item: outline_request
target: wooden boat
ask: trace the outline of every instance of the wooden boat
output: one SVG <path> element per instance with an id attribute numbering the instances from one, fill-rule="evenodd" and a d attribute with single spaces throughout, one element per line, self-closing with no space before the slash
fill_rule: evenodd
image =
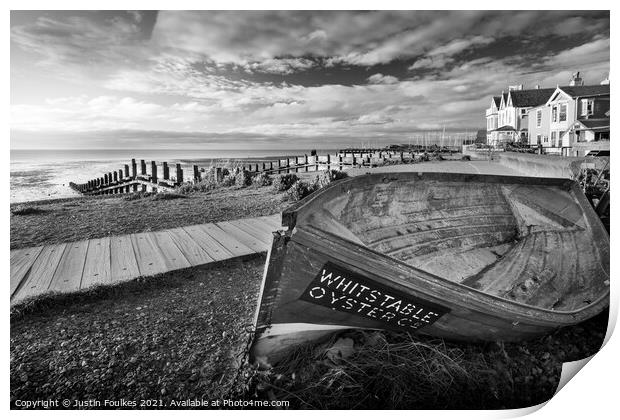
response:
<path id="1" fill-rule="evenodd" d="M 274 360 L 291 346 L 318 339 L 337 330 L 357 328 L 403 330 L 455 340 L 524 340 L 547 333 L 556 328 L 578 323 L 600 313 L 609 303 L 609 236 L 588 201 L 574 181 L 563 179 L 439 173 L 392 173 L 367 175 L 341 180 L 295 204 L 283 213 L 283 223 L 288 229 L 275 233 L 264 276 L 256 318 L 256 332 L 251 354 L 262 363 Z"/>

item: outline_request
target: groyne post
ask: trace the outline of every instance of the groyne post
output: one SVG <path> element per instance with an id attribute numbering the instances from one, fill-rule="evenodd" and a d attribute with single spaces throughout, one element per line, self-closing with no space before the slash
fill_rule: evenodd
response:
<path id="1" fill-rule="evenodd" d="M 141 173 L 140 173 L 142 176 L 146 176 L 146 165 L 145 160 L 141 160 L 140 163 L 141 168 Z"/>
<path id="2" fill-rule="evenodd" d="M 137 167 L 136 160 L 134 159 L 131 160 L 132 172 L 132 178 L 135 179 L 136 179 L 137 175 Z"/>
<path id="3" fill-rule="evenodd" d="M 177 184 L 179 184 L 183 183 L 183 171 L 181 167 L 181 164 L 177 163 L 176 166 L 176 174 Z"/>
<path id="4" fill-rule="evenodd" d="M 193 175 L 194 181 L 200 181 L 201 178 L 199 169 L 197 165 L 193 165 Z"/>
<path id="5" fill-rule="evenodd" d="M 157 176 L 157 165 L 155 161 L 151 161 L 151 182 L 155 184 L 157 184 L 158 177 Z"/>
<path id="6" fill-rule="evenodd" d="M 169 167 L 167 162 L 163 162 L 162 165 L 163 176 L 163 180 L 169 180 Z"/>

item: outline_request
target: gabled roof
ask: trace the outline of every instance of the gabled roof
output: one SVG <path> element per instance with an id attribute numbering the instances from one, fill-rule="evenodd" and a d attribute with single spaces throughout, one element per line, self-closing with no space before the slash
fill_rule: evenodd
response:
<path id="1" fill-rule="evenodd" d="M 512 105 L 515 107 L 534 107 L 539 106 L 546 103 L 555 91 L 552 87 L 551 89 L 541 89 L 519 90 L 514 90 L 509 92 L 511 97 Z"/>
<path id="2" fill-rule="evenodd" d="M 500 97 L 500 108 L 501 106 L 502 105 L 506 106 L 507 97 L 508 99 L 508 93 L 502 92 L 502 95 Z"/>
<path id="3" fill-rule="evenodd" d="M 565 86 L 559 87 L 562 91 L 573 98 L 587 96 L 606 95 L 610 95 L 610 85 L 591 85 L 589 86 Z"/>
<path id="4" fill-rule="evenodd" d="M 493 96 L 493 102 L 494 102 L 496 107 L 499 108 L 501 101 L 501 96 Z"/>
<path id="5" fill-rule="evenodd" d="M 506 125 L 491 131 L 516 131 L 513 127 L 509 125 Z"/>
<path id="6" fill-rule="evenodd" d="M 605 128 L 609 128 L 610 124 L 610 119 L 608 118 L 601 119 L 603 118 L 599 119 L 579 119 L 578 122 L 590 129 Z"/>

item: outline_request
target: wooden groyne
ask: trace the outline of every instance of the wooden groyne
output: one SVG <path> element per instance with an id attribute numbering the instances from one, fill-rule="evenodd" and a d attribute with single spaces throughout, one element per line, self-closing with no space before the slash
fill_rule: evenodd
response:
<path id="1" fill-rule="evenodd" d="M 147 164 L 145 160 L 140 160 L 139 168 L 136 159 L 132 159 L 130 165 L 126 164 L 121 168 L 115 171 L 109 172 L 100 177 L 92 179 L 84 183 L 79 184 L 71 182 L 68 184 L 72 189 L 85 195 L 95 195 L 118 194 L 143 191 L 162 191 L 171 190 L 184 183 L 184 175 L 181 164 L 176 164 L 175 172 L 176 176 L 171 176 L 170 172 L 170 168 L 167 162 L 162 162 L 161 169 L 159 173 L 159 167 L 155 161 L 150 162 L 150 172 L 147 172 Z M 193 176 L 194 180 L 200 180 L 200 175 L 198 166 L 194 165 Z"/>
<path id="2" fill-rule="evenodd" d="M 243 170 L 249 172 L 253 175 L 263 172 L 272 175 L 289 173 L 310 172 L 328 170 L 344 170 L 354 167 L 358 168 L 380 166 L 386 164 L 413 163 L 416 158 L 425 154 L 427 150 L 415 151 L 400 151 L 390 148 L 382 149 L 344 149 L 334 154 L 318 155 L 314 154 L 281 158 L 273 161 L 259 161 L 233 167 L 212 167 L 208 169 L 201 168 L 197 165 L 192 165 L 191 176 L 187 178 L 180 163 L 175 164 L 173 168 L 166 162 L 150 161 L 148 165 L 146 161 L 133 159 L 123 167 L 83 183 L 69 183 L 70 187 L 81 194 L 90 195 L 125 194 L 135 192 L 148 192 L 169 191 L 187 182 L 194 183 L 211 177 L 219 181 L 230 172 Z"/>
<path id="3" fill-rule="evenodd" d="M 347 150 L 341 151 L 335 154 L 319 155 L 307 155 L 283 158 L 276 161 L 265 161 L 242 166 L 242 169 L 254 173 L 265 172 L 269 174 L 274 174 L 307 172 L 327 170 L 345 170 L 346 168 L 379 165 L 389 162 L 398 163 L 408 163 L 415 158 L 415 154 L 411 152 L 395 152 L 383 149 L 375 151 L 357 151 Z"/>

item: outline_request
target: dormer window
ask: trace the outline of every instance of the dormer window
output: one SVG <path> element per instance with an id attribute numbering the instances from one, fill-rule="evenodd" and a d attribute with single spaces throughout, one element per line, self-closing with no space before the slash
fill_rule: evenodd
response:
<path id="1" fill-rule="evenodd" d="M 581 102 L 581 115 L 584 116 L 589 116 L 593 114 L 593 106 L 594 104 L 592 99 L 582 99 Z"/>

